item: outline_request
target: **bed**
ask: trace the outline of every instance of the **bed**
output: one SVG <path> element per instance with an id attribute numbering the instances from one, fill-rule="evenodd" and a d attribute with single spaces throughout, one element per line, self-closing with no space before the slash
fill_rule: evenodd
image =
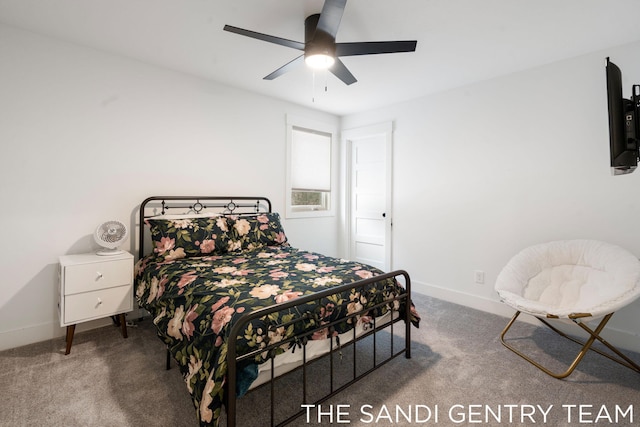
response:
<path id="1" fill-rule="evenodd" d="M 201 426 L 218 426 L 224 409 L 227 427 L 236 426 L 236 399 L 261 384 L 273 384 L 274 378 L 293 370 L 303 370 L 302 392 L 304 404 L 319 404 L 399 355 L 411 358 L 411 324 L 418 326 L 420 318 L 410 300 L 410 277 L 405 271 L 383 272 L 367 265 L 329 257 L 289 246 L 278 214 L 272 211 L 270 201 L 263 197 L 205 197 L 175 196 L 146 198 L 140 205 L 139 256 L 135 269 L 135 291 L 138 304 L 150 313 L 159 337 L 167 347 L 167 365 L 172 357 L 180 369 L 193 402 Z M 353 346 L 353 369 L 348 379 L 334 386 L 333 381 L 326 395 L 308 400 L 306 367 L 319 357 L 332 357 L 346 345 Z M 362 338 L 373 342 L 373 366 L 365 371 L 356 368 L 358 343 Z M 276 420 L 273 412 L 278 400 L 271 389 L 270 425 L 285 425 L 303 413 L 302 408 L 283 420 Z M 375 349 L 380 331 L 392 342 L 384 358 Z M 402 320 L 405 325 L 393 326 Z"/>

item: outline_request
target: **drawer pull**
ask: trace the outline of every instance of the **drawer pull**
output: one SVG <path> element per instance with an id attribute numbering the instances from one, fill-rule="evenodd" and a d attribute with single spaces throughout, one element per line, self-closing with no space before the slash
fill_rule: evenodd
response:
<path id="1" fill-rule="evenodd" d="M 100 297 L 99 299 L 98 297 L 97 301 L 96 308 L 100 306 L 103 302 Z"/>
<path id="2" fill-rule="evenodd" d="M 99 280 L 103 278 L 103 274 L 101 272 L 97 272 L 97 280 Z"/>

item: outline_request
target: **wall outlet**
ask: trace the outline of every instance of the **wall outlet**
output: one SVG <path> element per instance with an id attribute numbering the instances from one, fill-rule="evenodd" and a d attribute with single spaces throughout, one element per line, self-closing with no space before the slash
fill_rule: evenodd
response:
<path id="1" fill-rule="evenodd" d="M 480 284 L 484 284 L 485 277 L 484 276 L 484 271 L 479 270 L 475 270 L 477 271 L 474 271 L 474 277 L 475 283 Z"/>

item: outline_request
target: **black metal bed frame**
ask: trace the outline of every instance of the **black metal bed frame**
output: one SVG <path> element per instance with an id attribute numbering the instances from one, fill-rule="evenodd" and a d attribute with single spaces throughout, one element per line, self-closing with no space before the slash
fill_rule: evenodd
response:
<path id="1" fill-rule="evenodd" d="M 268 352 L 289 342 L 302 346 L 302 364 L 296 370 L 302 369 L 302 405 L 319 405 L 403 353 L 407 359 L 411 357 L 411 282 L 408 273 L 403 270 L 396 270 L 385 274 L 328 289 L 268 307 L 245 313 L 235 321 L 229 333 L 227 355 L 226 407 L 227 427 L 236 427 L 237 423 L 236 419 L 237 399 L 236 394 L 237 364 L 254 357 L 259 353 Z M 298 336 L 292 337 L 245 354 L 237 354 L 237 340 L 249 322 L 259 318 L 266 318 L 271 314 L 353 289 L 363 289 L 390 278 L 404 278 L 405 293 L 371 307 L 352 313 L 348 316 L 328 324 L 323 324 Z M 405 311 L 401 317 L 395 308 L 391 313 L 390 320 L 378 326 L 373 318 L 373 328 L 356 337 L 356 328 L 352 329 L 352 340 L 344 346 L 353 345 L 353 356 L 350 380 L 338 386 L 334 384 L 334 360 L 336 352 L 341 352 L 341 345 L 334 346 L 335 340 L 332 336 L 329 340 L 327 353 L 318 357 L 330 357 L 330 390 L 328 394 L 308 403 L 307 367 L 315 358 L 308 360 L 306 353 L 306 342 L 315 333 L 385 305 L 396 306 L 395 302 L 404 302 Z M 271 212 L 271 202 L 265 197 L 175 196 L 154 196 L 146 199 L 141 203 L 139 218 L 139 257 L 144 257 L 145 219 L 177 209 L 193 213 L 210 212 L 211 211 L 229 215 Z M 267 384 L 270 384 L 270 426 L 284 426 L 305 413 L 305 409 L 301 409 L 276 425 L 275 414 L 275 397 L 274 382 L 276 378 L 274 357 L 270 357 L 271 375 Z M 373 366 L 365 371 L 358 373 L 357 358 L 357 342 L 372 336 L 373 343 L 372 358 Z M 377 333 L 389 329 L 390 350 L 388 355 L 381 360 L 377 360 Z M 394 343 L 394 324 L 404 319 L 404 346 L 396 350 Z M 293 324 L 308 319 L 309 314 L 304 314 L 283 324 L 272 324 L 270 328 L 288 327 Z M 167 348 L 167 370 L 170 366 L 170 354 Z M 149 209 L 153 214 L 146 214 Z"/>

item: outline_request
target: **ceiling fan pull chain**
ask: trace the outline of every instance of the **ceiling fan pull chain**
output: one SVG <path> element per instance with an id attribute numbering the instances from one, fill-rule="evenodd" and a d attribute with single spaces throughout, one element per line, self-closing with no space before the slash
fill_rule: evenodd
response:
<path id="1" fill-rule="evenodd" d="M 325 85 L 324 90 L 325 88 L 325 93 L 328 92 L 328 77 L 327 79 L 328 74 L 327 70 L 324 70 Z"/>
<path id="2" fill-rule="evenodd" d="M 315 81 L 316 73 L 314 69 L 312 72 L 312 103 L 315 103 Z"/>

